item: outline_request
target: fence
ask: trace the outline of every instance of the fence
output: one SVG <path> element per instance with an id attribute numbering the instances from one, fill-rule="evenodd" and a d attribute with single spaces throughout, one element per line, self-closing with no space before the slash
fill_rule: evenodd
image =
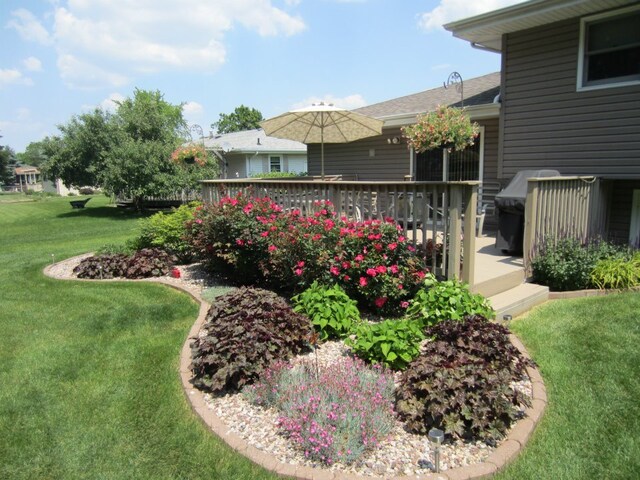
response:
<path id="1" fill-rule="evenodd" d="M 529 178 L 527 195 L 525 207 L 524 261 L 527 268 L 538 244 L 547 237 L 573 237 L 585 243 L 589 238 L 604 235 L 606 215 L 604 198 L 600 180 L 592 176 L 575 176 L 567 177 Z"/>
<path id="2" fill-rule="evenodd" d="M 332 201 L 337 215 L 356 221 L 391 218 L 399 223 L 405 236 L 429 256 L 437 274 L 450 278 L 457 277 L 472 285 L 474 273 L 476 211 L 478 182 L 388 182 L 269 180 L 248 179 L 232 179 L 228 180 L 207 180 L 202 182 L 202 198 L 205 203 L 215 202 L 226 196 L 234 196 L 240 192 L 259 197 L 268 197 L 287 210 L 297 209 L 304 213 L 313 212 L 320 200 Z M 435 244 L 442 244 L 441 253 L 435 248 Z M 471 233 L 463 236 L 462 231 Z"/>

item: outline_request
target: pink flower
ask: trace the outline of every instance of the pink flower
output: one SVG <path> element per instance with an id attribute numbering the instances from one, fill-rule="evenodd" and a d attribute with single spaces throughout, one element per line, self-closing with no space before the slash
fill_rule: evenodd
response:
<path id="1" fill-rule="evenodd" d="M 387 301 L 387 297 L 380 297 L 375 300 L 375 304 L 378 308 L 382 308 L 385 304 Z"/>
<path id="2" fill-rule="evenodd" d="M 394 264 L 389 269 L 393 274 L 397 274 L 399 270 L 398 266 Z"/>
<path id="3" fill-rule="evenodd" d="M 346 275 L 343 276 L 343 281 L 348 282 L 351 278 L 350 276 Z"/>
<path id="4" fill-rule="evenodd" d="M 330 269 L 331 274 L 338 276 L 340 274 L 340 270 L 339 267 L 335 266 L 332 266 Z"/>
<path id="5" fill-rule="evenodd" d="M 317 241 L 321 239 L 322 237 L 322 235 L 320 234 L 315 234 L 312 238 L 313 241 Z"/>
<path id="6" fill-rule="evenodd" d="M 375 246 L 374 247 L 376 251 L 380 252 L 382 249 L 383 248 L 381 244 L 377 243 L 373 245 Z"/>
<path id="7" fill-rule="evenodd" d="M 346 261 L 342 263 L 342 268 L 345 269 L 349 269 L 351 267 L 351 263 L 347 261 Z"/>
<path id="8" fill-rule="evenodd" d="M 400 304 L 401 308 L 406 308 L 404 309 L 408 308 L 409 304 L 409 302 L 407 301 L 402 301 Z"/>
<path id="9" fill-rule="evenodd" d="M 274 245 L 270 245 L 268 248 L 268 251 L 271 252 L 278 250 L 276 249 L 278 248 Z"/>
<path id="10" fill-rule="evenodd" d="M 379 273 L 383 274 L 386 273 L 387 269 L 384 265 L 380 265 L 376 267 L 376 271 Z"/>
<path id="11" fill-rule="evenodd" d="M 253 205 L 252 203 L 248 203 L 243 209 L 243 212 L 246 214 L 250 213 L 253 207 Z"/>
<path id="12" fill-rule="evenodd" d="M 297 263 L 297 267 L 302 268 L 300 267 L 304 267 L 305 263 L 304 261 L 298 261 Z"/>
<path id="13" fill-rule="evenodd" d="M 399 290 L 402 290 L 403 289 L 403 285 L 401 284 L 399 284 L 398 287 Z"/>
<path id="14" fill-rule="evenodd" d="M 294 271 L 294 272 L 297 276 L 301 276 L 303 272 L 302 268 L 296 268 Z"/>
<path id="15" fill-rule="evenodd" d="M 366 271 L 367 275 L 372 276 L 370 277 L 374 277 L 378 274 L 377 273 L 376 269 L 372 268 L 368 268 Z"/>
<path id="16" fill-rule="evenodd" d="M 243 246 L 245 244 L 244 240 L 240 239 L 236 239 L 236 244 L 240 246 Z"/>
<path id="17" fill-rule="evenodd" d="M 425 273 L 421 271 L 417 271 L 419 272 L 416 272 L 416 276 L 421 279 L 423 279 L 425 277 Z"/>
<path id="18" fill-rule="evenodd" d="M 396 249 L 397 247 L 397 243 L 390 243 L 388 246 L 389 250 L 393 250 L 392 251 Z"/>
<path id="19" fill-rule="evenodd" d="M 198 224 L 202 224 L 202 219 L 199 219 L 199 218 L 195 220 L 195 223 Z"/>
<path id="20" fill-rule="evenodd" d="M 398 239 L 399 242 L 403 242 L 407 239 L 403 236 L 399 236 Z"/>
<path id="21" fill-rule="evenodd" d="M 265 231 L 260 234 L 263 237 L 267 237 L 269 234 L 269 232 L 267 231 Z"/>
<path id="22" fill-rule="evenodd" d="M 362 287 L 368 286 L 367 285 L 368 281 L 367 280 L 365 277 L 360 277 L 359 281 L 359 285 Z"/>
<path id="23" fill-rule="evenodd" d="M 364 260 L 364 256 L 360 254 L 359 254 L 355 257 L 355 261 L 358 262 L 362 262 Z"/>

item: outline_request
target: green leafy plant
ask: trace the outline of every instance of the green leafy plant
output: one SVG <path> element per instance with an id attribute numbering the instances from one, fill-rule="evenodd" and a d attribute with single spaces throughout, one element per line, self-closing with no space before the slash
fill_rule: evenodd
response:
<path id="1" fill-rule="evenodd" d="M 255 173 L 250 176 L 253 178 L 274 179 L 283 178 L 293 178 L 298 177 L 307 176 L 307 172 L 299 172 L 301 173 L 293 172 L 265 172 L 263 173 Z"/>
<path id="2" fill-rule="evenodd" d="M 402 128 L 403 133 L 409 144 L 416 152 L 422 152 L 439 148 L 455 149 L 457 151 L 463 150 L 469 146 L 472 146 L 479 132 L 479 124 L 471 122 L 463 109 L 444 106 L 438 106 L 435 111 L 418 116 L 416 123 Z"/>
<path id="3" fill-rule="evenodd" d="M 597 262 L 591 274 L 591 283 L 601 289 L 625 289 L 640 285 L 640 253 L 637 252 L 629 258 L 620 256 L 611 258 L 602 259 Z"/>
<path id="4" fill-rule="evenodd" d="M 263 370 L 278 360 L 285 360 L 308 349 L 307 340 L 313 332 L 313 328 L 308 318 L 293 311 L 285 299 L 270 291 L 254 288 L 243 287 L 218 297 L 209 310 L 201 334 L 191 343 L 192 361 L 192 384 L 198 388 L 216 393 L 239 390 L 256 380 Z"/>
<path id="5" fill-rule="evenodd" d="M 455 279 L 443 281 L 438 281 L 433 274 L 428 274 L 424 281 L 424 288 L 417 293 L 407 309 L 407 317 L 413 320 L 418 321 L 424 326 L 431 326 L 445 320 L 461 320 L 464 316 L 477 314 L 489 318 L 493 318 L 495 313 L 488 299 L 479 294 L 472 294 L 467 285 Z"/>
<path id="6" fill-rule="evenodd" d="M 426 344 L 423 352 L 403 373 L 396 394 L 396 410 L 410 432 L 425 434 L 432 428 L 441 428 L 448 434 L 458 438 L 471 439 L 481 439 L 491 444 L 505 435 L 507 430 L 514 421 L 522 417 L 523 407 L 530 404 L 529 398 L 517 389 L 512 387 L 512 382 L 522 380 L 531 361 L 524 358 L 508 339 L 509 332 L 505 327 L 488 321 L 480 316 L 471 316 L 460 321 L 446 320 L 427 330 L 426 334 L 435 339 Z"/>
<path id="7" fill-rule="evenodd" d="M 405 320 L 388 320 L 378 323 L 364 323 L 356 327 L 352 338 L 346 338 L 345 343 L 351 347 L 356 355 L 365 361 L 383 364 L 395 370 L 400 370 L 404 368 L 415 358 L 419 355 L 421 343 L 425 338 L 419 322 L 403 319 Z"/>
<path id="8" fill-rule="evenodd" d="M 186 227 L 187 223 L 193 220 L 195 210 L 201 208 L 197 202 L 193 202 L 187 205 L 183 205 L 166 214 L 162 212 L 157 213 L 140 221 L 140 232 L 134 243 L 136 249 L 156 247 L 162 248 L 177 256 L 179 260 L 186 263 L 191 260 L 193 254 L 191 246 L 185 237 L 187 232 Z"/>
<path id="9" fill-rule="evenodd" d="M 127 243 L 117 244 L 111 243 L 105 244 L 96 250 L 96 255 L 115 254 L 120 254 L 131 255 L 136 250 L 128 241 Z"/>
<path id="10" fill-rule="evenodd" d="M 586 289 L 593 286 L 591 275 L 598 261 L 602 259 L 619 257 L 625 253 L 620 248 L 602 240 L 595 240 L 584 243 L 574 238 L 568 237 L 555 238 L 547 237 L 536 246 L 531 263 L 533 281 L 542 285 L 546 285 L 553 291 L 565 291 Z"/>
<path id="11" fill-rule="evenodd" d="M 323 286 L 314 281 L 309 288 L 292 298 L 294 306 L 294 311 L 305 315 L 310 318 L 312 323 L 319 332 L 322 340 L 330 338 L 344 338 L 350 333 L 354 325 L 360 322 L 360 315 L 355 301 L 350 299 L 339 285 Z"/>

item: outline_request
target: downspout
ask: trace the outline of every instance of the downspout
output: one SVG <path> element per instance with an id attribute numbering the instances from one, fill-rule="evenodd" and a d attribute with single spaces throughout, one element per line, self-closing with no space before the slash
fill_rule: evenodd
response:
<path id="1" fill-rule="evenodd" d="M 476 42 L 470 42 L 470 44 L 473 48 L 477 49 L 494 53 L 502 53 L 501 50 L 486 46 Z"/>

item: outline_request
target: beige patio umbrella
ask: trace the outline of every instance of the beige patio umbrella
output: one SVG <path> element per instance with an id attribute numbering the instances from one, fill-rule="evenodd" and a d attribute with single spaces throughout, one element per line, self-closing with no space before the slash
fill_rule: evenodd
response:
<path id="1" fill-rule="evenodd" d="M 261 126 L 267 135 L 279 138 L 294 140 L 307 144 L 314 143 L 321 143 L 321 175 L 324 179 L 324 143 L 346 143 L 372 136 L 381 135 L 383 122 L 377 119 L 333 106 L 320 103 L 304 108 L 291 111 L 261 122 Z"/>

